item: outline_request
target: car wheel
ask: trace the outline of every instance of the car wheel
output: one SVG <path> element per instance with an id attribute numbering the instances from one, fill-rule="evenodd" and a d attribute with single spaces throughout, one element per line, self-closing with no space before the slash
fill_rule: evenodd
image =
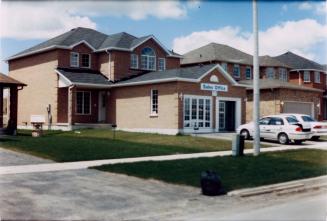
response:
<path id="1" fill-rule="evenodd" d="M 320 136 L 314 136 L 310 139 L 314 141 L 318 141 L 320 138 Z"/>
<path id="2" fill-rule="evenodd" d="M 281 144 L 288 144 L 289 143 L 289 139 L 287 135 L 288 134 L 282 133 L 278 135 L 278 142 Z"/>
<path id="3" fill-rule="evenodd" d="M 246 140 L 248 140 L 250 138 L 249 131 L 245 129 L 243 129 L 242 131 L 241 129 L 240 135 L 245 137 L 243 138 Z"/>
<path id="4" fill-rule="evenodd" d="M 303 141 L 301 140 L 294 140 L 294 143 L 297 145 L 301 145 Z"/>

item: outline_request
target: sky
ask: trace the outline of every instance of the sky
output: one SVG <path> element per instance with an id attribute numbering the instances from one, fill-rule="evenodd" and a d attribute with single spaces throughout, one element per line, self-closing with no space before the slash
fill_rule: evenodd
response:
<path id="1" fill-rule="evenodd" d="M 85 27 L 92 28 L 107 34 L 126 32 L 138 37 L 152 34 L 168 48 L 182 54 L 212 42 L 229 45 L 248 53 L 252 54 L 252 1 L 203 1 L 199 0 L 181 1 L 171 1 L 167 0 L 157 1 L 35 1 L 0 1 L 0 43 L 1 73 L 8 73 L 8 66 L 4 59 L 23 50 L 77 27 Z M 325 1 L 262 1 L 258 0 L 259 24 L 259 54 L 274 56 L 290 51 L 323 64 L 327 64 L 327 7 Z"/>

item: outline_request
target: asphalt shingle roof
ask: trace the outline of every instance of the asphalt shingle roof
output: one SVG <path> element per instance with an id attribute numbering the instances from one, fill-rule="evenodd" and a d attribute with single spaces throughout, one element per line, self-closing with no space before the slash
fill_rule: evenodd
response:
<path id="1" fill-rule="evenodd" d="M 64 76 L 74 84 L 85 84 L 104 85 L 108 85 L 108 86 L 112 84 L 112 82 L 108 81 L 108 80 L 101 72 L 88 70 L 74 69 L 58 68 L 57 71 Z"/>
<path id="2" fill-rule="evenodd" d="M 25 85 L 25 84 L 10 77 L 2 73 L 0 73 L 0 84 L 4 84 L 17 85 L 23 85 L 21 86 Z"/>
<path id="3" fill-rule="evenodd" d="M 260 56 L 259 59 L 260 66 L 265 67 L 280 67 L 291 68 L 291 67 L 287 65 L 284 63 L 283 63 L 276 59 L 267 55 L 263 56 Z"/>
<path id="4" fill-rule="evenodd" d="M 307 87 L 302 85 L 299 85 L 291 83 L 278 80 L 266 79 L 260 79 L 259 81 L 260 89 L 266 89 L 281 88 L 297 90 L 316 91 L 322 92 L 322 90 L 314 88 Z M 239 83 L 244 85 L 248 85 L 248 89 L 252 89 L 253 85 L 253 80 L 242 80 L 244 81 L 239 81 Z"/>
<path id="5" fill-rule="evenodd" d="M 321 65 L 313 61 L 300 56 L 291 52 L 287 52 L 283 54 L 275 57 L 274 58 L 288 65 L 294 69 L 311 69 L 322 70 L 322 71 L 326 70 L 323 65 Z"/>
<path id="6" fill-rule="evenodd" d="M 218 64 L 210 64 L 208 65 L 201 65 L 189 67 L 173 69 L 166 70 L 146 73 L 138 76 L 133 77 L 129 79 L 118 82 L 116 83 L 120 85 L 124 84 L 135 83 L 150 81 L 155 80 L 163 80 L 173 78 L 193 79 L 194 80 L 199 78 L 204 74 Z"/>
<path id="7" fill-rule="evenodd" d="M 10 57 L 15 57 L 20 56 L 37 51 L 56 46 L 67 47 L 73 45 L 82 41 L 86 41 L 88 43 L 97 50 L 105 49 L 110 47 L 117 48 L 126 49 L 130 49 L 139 44 L 143 41 L 152 36 L 151 35 L 140 37 L 136 37 L 125 32 L 109 35 L 102 33 L 92 29 L 86 28 L 78 27 L 58 36 L 48 40 L 30 48 L 20 52 Z M 173 55 L 178 55 L 175 53 L 170 53 Z"/>
<path id="8" fill-rule="evenodd" d="M 252 64 L 252 57 L 251 55 L 226 45 L 214 43 L 211 43 L 191 51 L 183 55 L 184 58 L 182 59 L 181 64 L 190 64 L 202 62 L 219 61 L 223 61 L 243 64 L 250 65 Z"/>

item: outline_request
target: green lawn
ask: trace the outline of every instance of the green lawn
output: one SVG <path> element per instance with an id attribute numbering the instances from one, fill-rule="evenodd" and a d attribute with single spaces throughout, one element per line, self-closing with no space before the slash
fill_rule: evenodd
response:
<path id="1" fill-rule="evenodd" d="M 133 163 L 109 165 L 94 167 L 97 169 L 117 173 L 121 173 L 148 179 L 151 178 L 171 183 L 187 185 L 198 187 L 200 184 L 200 173 L 208 169 L 216 171 L 221 177 L 223 185 L 227 191 L 238 189 L 289 181 L 299 179 L 318 176 L 327 174 L 327 151 L 303 149 L 289 151 L 264 153 L 257 157 L 251 155 L 247 155 L 243 157 L 224 157 L 204 158 L 181 160 L 154 162 L 156 161 Z"/>
<path id="2" fill-rule="evenodd" d="M 231 150 L 231 141 L 188 136 L 174 136 L 154 134 L 135 133 L 116 131 L 116 139 L 113 139 L 113 135 L 112 131 L 103 129 L 87 129 L 85 130 L 66 132 L 56 131 L 46 132 L 43 137 L 33 138 L 30 131 L 19 131 L 17 137 L 5 140 L 1 140 L 0 146 L 10 149 L 18 151 L 26 152 L 31 154 L 61 162 L 66 162 L 86 160 L 107 159 L 148 156 L 163 155 L 182 153 L 192 153 L 214 151 L 227 150 Z M 253 146 L 250 144 L 246 144 L 246 149 Z"/>

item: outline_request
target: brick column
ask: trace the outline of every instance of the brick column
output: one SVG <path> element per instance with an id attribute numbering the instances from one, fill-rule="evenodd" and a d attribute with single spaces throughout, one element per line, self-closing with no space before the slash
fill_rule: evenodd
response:
<path id="1" fill-rule="evenodd" d="M 10 113 L 9 117 L 8 128 L 7 129 L 9 134 L 15 134 L 17 129 L 17 114 L 18 96 L 18 91 L 17 86 L 13 86 L 11 87 L 10 88 Z"/>
<path id="2" fill-rule="evenodd" d="M 0 87 L 0 128 L 3 128 L 3 89 L 4 89 L 1 85 Z"/>
<path id="3" fill-rule="evenodd" d="M 68 90 L 68 113 L 67 111 L 68 115 L 68 123 L 70 126 L 74 124 L 73 114 L 74 112 L 74 108 L 75 92 L 75 87 L 69 87 Z"/>

